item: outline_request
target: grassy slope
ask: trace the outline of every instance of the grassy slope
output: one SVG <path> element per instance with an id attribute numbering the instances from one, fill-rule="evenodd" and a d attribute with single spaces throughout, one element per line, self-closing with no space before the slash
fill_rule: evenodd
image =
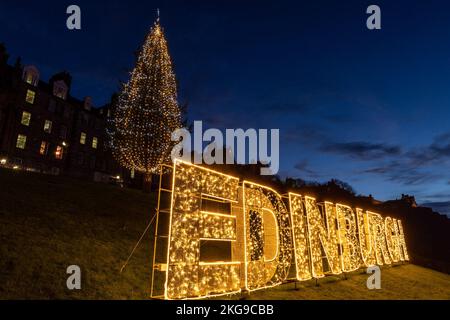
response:
<path id="1" fill-rule="evenodd" d="M 153 214 L 150 196 L 139 191 L 129 190 L 102 184 L 88 183 L 66 178 L 29 174 L 0 170 L 0 298 L 7 298 L 130 298 L 145 298 L 149 289 L 151 240 L 148 234 L 128 267 L 123 274 L 119 273 L 120 268 Z M 66 267 L 73 264 L 79 265 L 83 273 L 83 291 L 70 291 L 66 289 Z"/>
<path id="2" fill-rule="evenodd" d="M 150 196 L 139 191 L 119 188 L 114 186 L 84 182 L 72 179 L 0 170 L 0 299 L 19 298 L 121 299 L 140 299 L 149 297 L 152 242 L 150 234 L 145 237 L 125 271 L 120 275 L 120 268 L 151 218 L 154 201 Z M 450 299 L 450 275 L 411 265 L 390 268 L 384 268 L 382 272 L 382 291 L 367 291 L 365 282 L 368 276 L 360 272 L 352 275 L 346 281 L 333 277 L 319 280 L 320 286 L 316 287 L 312 281 L 301 283 L 298 291 L 293 290 L 293 283 L 268 290 L 257 292 L 249 296 L 250 299 L 364 299 L 368 298 L 383 299 L 418 299 Z M 80 265 L 83 275 L 82 291 L 70 291 L 66 289 L 66 267 L 73 264 Z"/>
<path id="3" fill-rule="evenodd" d="M 368 290 L 366 284 L 368 276 L 363 270 L 348 275 L 345 281 L 343 276 L 335 277 L 328 277 L 319 280 L 317 287 L 314 280 L 298 283 L 296 291 L 293 283 L 283 285 L 269 290 L 252 293 L 248 298 L 251 299 L 272 299 L 276 300 L 293 299 L 311 300 L 324 299 L 383 299 L 450 299 L 450 275 L 442 273 L 429 269 L 414 265 L 409 264 L 392 267 L 385 267 L 381 269 L 381 290 Z"/>

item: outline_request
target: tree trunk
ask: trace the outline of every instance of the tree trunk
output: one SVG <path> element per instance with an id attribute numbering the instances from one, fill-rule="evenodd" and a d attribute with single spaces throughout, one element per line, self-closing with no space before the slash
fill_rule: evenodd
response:
<path id="1" fill-rule="evenodd" d="M 145 173 L 143 179 L 143 191 L 147 193 L 151 193 L 152 178 L 152 174 L 150 173 Z"/>

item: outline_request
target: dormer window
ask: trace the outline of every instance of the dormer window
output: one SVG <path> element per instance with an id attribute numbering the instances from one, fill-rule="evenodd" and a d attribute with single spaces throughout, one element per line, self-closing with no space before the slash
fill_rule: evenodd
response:
<path id="1" fill-rule="evenodd" d="M 92 101 L 91 97 L 85 97 L 84 100 L 84 109 L 88 111 L 90 111 L 92 106 Z"/>
<path id="2" fill-rule="evenodd" d="M 36 67 L 32 66 L 25 66 L 23 72 L 23 80 L 27 83 L 33 86 L 37 86 L 39 81 L 39 72 Z"/>
<path id="3" fill-rule="evenodd" d="M 62 99 L 66 99 L 68 88 L 64 81 L 58 80 L 60 81 L 55 81 L 53 85 L 53 92 L 54 96 L 58 97 Z"/>

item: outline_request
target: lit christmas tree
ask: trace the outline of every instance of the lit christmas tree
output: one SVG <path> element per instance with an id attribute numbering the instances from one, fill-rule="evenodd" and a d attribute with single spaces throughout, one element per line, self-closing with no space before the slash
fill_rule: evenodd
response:
<path id="1" fill-rule="evenodd" d="M 151 182 L 151 175 L 157 171 L 160 164 L 169 162 L 172 148 L 174 144 L 171 140 L 171 135 L 174 130 L 182 127 L 181 113 L 177 100 L 176 80 L 172 68 L 172 64 L 165 37 L 158 18 L 147 37 L 138 57 L 136 65 L 132 72 L 129 82 L 125 84 L 119 98 L 113 117 L 111 135 L 111 142 L 114 156 L 121 165 L 128 169 L 143 173 L 147 183 Z"/>

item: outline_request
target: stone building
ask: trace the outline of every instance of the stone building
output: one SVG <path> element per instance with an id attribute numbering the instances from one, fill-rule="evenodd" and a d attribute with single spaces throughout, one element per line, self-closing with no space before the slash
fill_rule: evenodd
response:
<path id="1" fill-rule="evenodd" d="M 70 94 L 72 79 L 69 73 L 63 72 L 53 75 L 47 83 L 41 79 L 39 69 L 35 66 L 22 66 L 19 60 L 14 66 L 7 64 L 8 56 L 4 47 L 0 44 L 0 166 L 57 175 L 63 174 L 100 181 L 107 181 L 111 179 L 122 179 L 124 174 L 131 174 L 123 171 L 113 159 L 107 144 L 106 124 L 110 109 L 109 105 L 95 109 L 89 96 L 81 100 L 74 97 Z"/>

